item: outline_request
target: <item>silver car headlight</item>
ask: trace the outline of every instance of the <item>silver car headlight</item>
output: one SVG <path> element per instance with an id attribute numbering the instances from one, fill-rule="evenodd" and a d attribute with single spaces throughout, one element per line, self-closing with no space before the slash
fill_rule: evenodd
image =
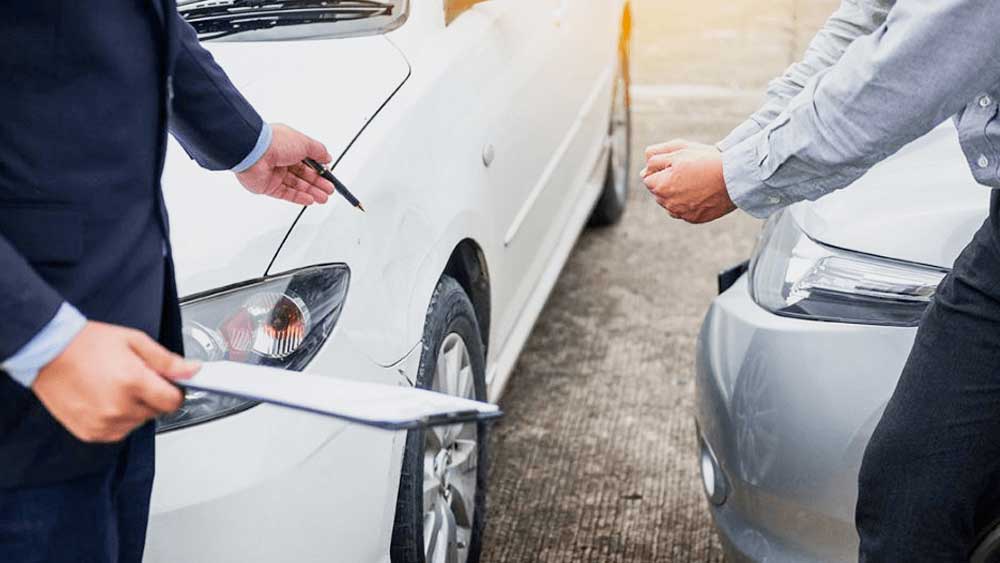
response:
<path id="1" fill-rule="evenodd" d="M 938 285 L 947 274 L 948 270 L 907 262 L 887 259 L 830 247 L 812 240 L 798 226 L 791 213 L 781 212 L 769 219 L 762 231 L 751 261 L 749 275 L 751 296 L 758 305 L 778 315 L 815 320 L 888 326 L 916 326 L 935 293 Z"/>
<path id="2" fill-rule="evenodd" d="M 348 290 L 350 271 L 344 264 L 309 268 L 192 297 L 182 302 L 183 335 L 186 357 L 202 361 L 226 360 L 279 367 L 290 370 L 302 370 L 315 355 L 332 331 L 340 315 Z M 238 412 L 256 404 L 250 401 L 202 392 L 188 392 L 183 406 L 176 412 L 160 419 L 158 429 L 162 432 L 192 425 Z"/>

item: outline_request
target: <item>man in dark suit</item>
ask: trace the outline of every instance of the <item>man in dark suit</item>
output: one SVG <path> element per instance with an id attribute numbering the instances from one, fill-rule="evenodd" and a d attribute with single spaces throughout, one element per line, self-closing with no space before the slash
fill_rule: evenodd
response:
<path id="1" fill-rule="evenodd" d="M 167 379 L 190 376 L 198 367 L 182 360 L 179 307 L 173 276 L 167 219 L 160 184 L 168 128 L 200 165 L 213 170 L 233 170 L 247 190 L 301 204 L 324 203 L 334 188 L 299 163 L 307 156 L 322 162 L 333 160 L 321 144 L 285 126 L 266 124 L 239 93 L 177 12 L 173 0 L 35 0 L 0 4 L 0 282 L 0 525 L 0 561 L 139 561 L 142 556 L 153 473 L 153 417 L 179 408 L 183 394 Z"/>

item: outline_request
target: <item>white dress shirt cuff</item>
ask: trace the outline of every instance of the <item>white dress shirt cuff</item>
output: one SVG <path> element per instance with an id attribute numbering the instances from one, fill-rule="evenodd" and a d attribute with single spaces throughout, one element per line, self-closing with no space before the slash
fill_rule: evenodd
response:
<path id="1" fill-rule="evenodd" d="M 0 365 L 14 380 L 26 387 L 30 387 L 41 369 L 63 352 L 70 343 L 85 326 L 86 318 L 74 307 L 64 301 L 55 315 L 30 341 Z"/>
<path id="2" fill-rule="evenodd" d="M 266 152 L 270 146 L 272 139 L 272 131 L 271 126 L 264 121 L 260 134 L 256 143 L 252 150 L 246 156 L 243 160 L 231 169 L 232 172 L 238 173 L 243 172 L 255 165 Z"/>

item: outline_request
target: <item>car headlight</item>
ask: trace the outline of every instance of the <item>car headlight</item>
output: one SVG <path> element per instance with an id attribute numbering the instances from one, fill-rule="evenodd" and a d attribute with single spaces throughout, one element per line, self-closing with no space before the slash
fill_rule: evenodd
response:
<path id="1" fill-rule="evenodd" d="M 935 293 L 938 285 L 947 274 L 948 270 L 907 262 L 887 259 L 827 246 L 812 240 L 799 228 L 791 213 L 781 212 L 769 219 L 762 232 L 750 264 L 750 294 L 758 305 L 778 315 L 816 320 L 888 326 L 916 326 Z"/>
<path id="2" fill-rule="evenodd" d="M 349 284 L 350 272 L 346 265 L 317 266 L 185 299 L 181 305 L 185 354 L 188 358 L 204 361 L 226 360 L 279 367 L 290 370 L 302 370 L 315 355 L 334 328 L 343 306 Z M 162 432 L 196 424 L 238 412 L 252 406 L 255 402 L 198 391 L 189 391 L 182 407 L 178 411 L 160 419 L 158 429 Z"/>

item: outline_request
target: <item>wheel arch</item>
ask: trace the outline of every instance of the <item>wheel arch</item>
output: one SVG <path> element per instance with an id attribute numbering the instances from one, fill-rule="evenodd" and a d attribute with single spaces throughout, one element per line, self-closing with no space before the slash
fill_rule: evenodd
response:
<path id="1" fill-rule="evenodd" d="M 489 217 L 474 206 L 466 203 L 459 206 L 463 210 L 455 212 L 447 224 L 439 225 L 436 236 L 426 245 L 426 253 L 413 273 L 414 284 L 407 301 L 406 326 L 407 342 L 415 343 L 423 339 L 426 317 L 433 293 L 443 274 L 454 278 L 468 295 L 479 323 L 484 347 L 488 357 L 492 355 L 490 335 L 496 312 L 494 300 L 497 280 L 496 257 L 498 249 L 492 243 Z"/>
<path id="2" fill-rule="evenodd" d="M 484 349 L 488 355 L 491 315 L 492 311 L 491 296 L 491 281 L 485 255 L 480 245 L 474 240 L 468 237 L 459 242 L 453 250 L 442 273 L 455 279 L 468 295 L 472 303 L 477 319 Z"/>

